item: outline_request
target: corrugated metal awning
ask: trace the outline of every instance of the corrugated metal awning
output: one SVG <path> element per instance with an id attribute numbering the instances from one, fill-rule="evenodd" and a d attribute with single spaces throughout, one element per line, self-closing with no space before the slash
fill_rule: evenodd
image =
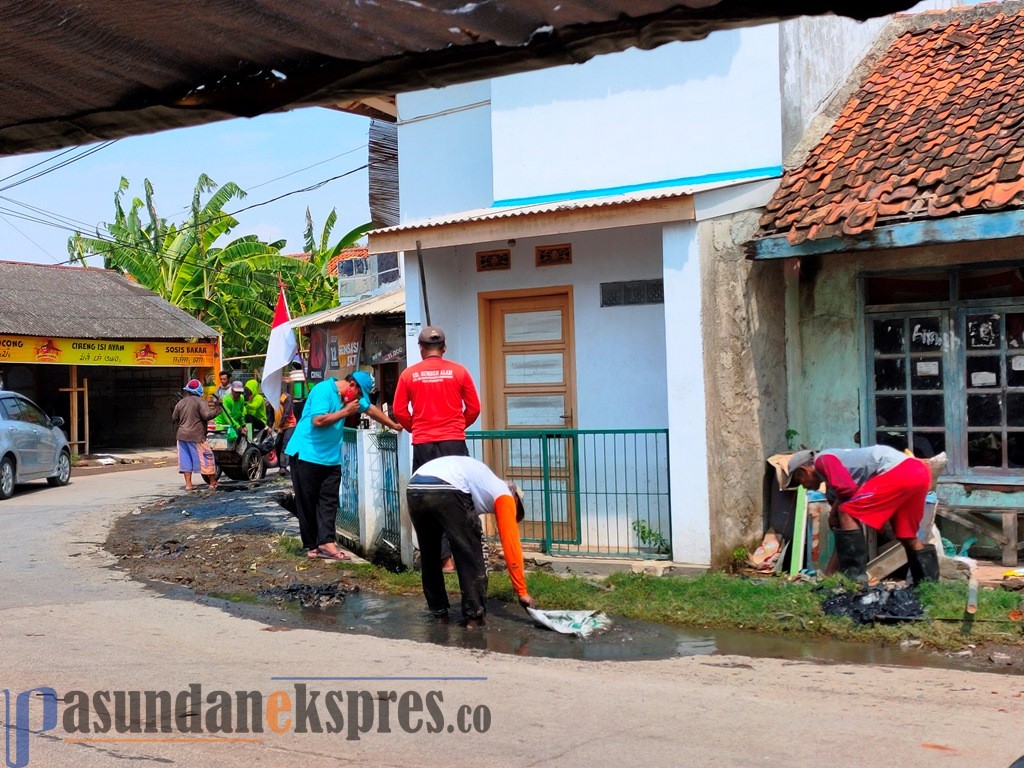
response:
<path id="1" fill-rule="evenodd" d="M 496 206 L 471 210 L 424 219 L 369 232 L 369 253 L 378 253 L 415 250 L 418 240 L 423 248 L 450 246 L 495 241 L 508 238 L 572 233 L 578 231 L 673 221 L 686 221 L 694 218 L 693 196 L 705 192 L 767 179 L 776 174 L 763 171 L 738 178 L 629 192 L 618 194 Z"/>
<path id="2" fill-rule="evenodd" d="M 292 320 L 290 324 L 293 329 L 317 325 L 327 324 L 354 317 L 393 314 L 405 314 L 405 289 L 398 289 L 390 292 L 364 298 L 346 305 L 333 308 L 297 318 Z"/>

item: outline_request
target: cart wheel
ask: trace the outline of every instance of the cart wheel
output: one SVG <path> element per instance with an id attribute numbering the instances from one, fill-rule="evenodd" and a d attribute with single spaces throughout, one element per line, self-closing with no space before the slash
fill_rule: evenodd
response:
<path id="1" fill-rule="evenodd" d="M 266 465 L 262 455 L 258 448 L 251 446 L 245 450 L 242 456 L 242 466 L 246 477 L 250 480 L 258 480 L 263 478 L 266 474 Z"/>

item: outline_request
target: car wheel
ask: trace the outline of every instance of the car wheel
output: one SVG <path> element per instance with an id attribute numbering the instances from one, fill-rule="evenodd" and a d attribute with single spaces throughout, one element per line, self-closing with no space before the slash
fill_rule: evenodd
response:
<path id="1" fill-rule="evenodd" d="M 5 456 L 0 462 L 0 500 L 4 500 L 8 499 L 13 495 L 15 483 L 15 470 L 13 462 L 10 458 Z"/>
<path id="2" fill-rule="evenodd" d="M 258 480 L 263 478 L 266 474 L 266 465 L 260 451 L 254 447 L 249 447 L 244 453 L 242 457 L 242 465 L 246 478 L 250 480 Z"/>
<path id="3" fill-rule="evenodd" d="M 58 460 L 57 473 L 53 476 L 47 478 L 48 484 L 52 487 L 66 486 L 69 483 L 71 474 L 71 466 L 70 457 L 67 452 L 62 451 Z"/>

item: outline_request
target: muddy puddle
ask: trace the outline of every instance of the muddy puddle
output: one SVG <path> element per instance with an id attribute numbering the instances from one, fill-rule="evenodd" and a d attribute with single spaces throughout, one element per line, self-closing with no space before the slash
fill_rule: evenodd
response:
<path id="1" fill-rule="evenodd" d="M 769 636 L 734 630 L 706 630 L 672 626 L 615 617 L 611 628 L 586 639 L 560 635 L 536 626 L 518 607 L 489 600 L 487 625 L 471 632 L 458 623 L 456 609 L 449 625 L 436 625 L 424 609 L 422 597 L 384 596 L 359 591 L 346 596 L 342 602 L 324 607 L 304 608 L 297 604 L 261 600 L 257 602 L 238 602 L 212 595 L 198 597 L 199 602 L 220 608 L 240 617 L 260 621 L 276 629 L 306 629 L 361 634 L 513 655 L 589 661 L 628 661 L 655 660 L 686 656 L 708 656 L 708 663 L 735 666 L 737 662 L 714 659 L 720 655 L 786 659 L 796 663 L 831 664 L 867 664 L 924 668 L 970 669 L 1019 675 L 1023 672 L 1011 667 L 995 667 L 983 659 L 965 660 L 921 650 L 869 646 L 851 642 Z M 195 600 L 197 596 L 177 588 L 170 596 Z"/>
<path id="2" fill-rule="evenodd" d="M 279 504 L 284 483 L 270 483 L 238 493 L 217 493 L 172 499 L 118 520 L 106 544 L 119 559 L 119 566 L 168 597 L 196 601 L 266 624 L 268 631 L 304 629 L 361 634 L 491 652 L 586 661 L 635 661 L 706 655 L 708 664 L 743 664 L 713 657 L 722 655 L 779 658 L 799 663 L 841 663 L 946 668 L 1024 674 L 1024 665 L 1018 660 L 1011 666 L 994 666 L 981 648 L 974 659 L 955 658 L 921 649 L 906 649 L 840 641 L 759 635 L 741 630 L 713 630 L 672 626 L 612 616 L 613 627 L 583 640 L 538 628 L 518 606 L 490 600 L 487 626 L 470 631 L 458 623 L 458 595 L 453 595 L 452 623 L 436 624 L 426 611 L 422 595 L 379 595 L 361 588 L 360 581 L 322 561 L 307 563 L 275 550 L 273 534 L 294 528 L 294 519 Z"/>

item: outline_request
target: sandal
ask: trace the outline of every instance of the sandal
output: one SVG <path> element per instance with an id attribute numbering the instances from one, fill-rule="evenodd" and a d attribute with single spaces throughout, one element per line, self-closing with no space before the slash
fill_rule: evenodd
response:
<path id="1" fill-rule="evenodd" d="M 330 552 L 319 549 L 317 553 L 316 557 L 327 560 L 344 561 L 348 561 L 353 559 L 339 549 L 337 552 Z"/>
<path id="2" fill-rule="evenodd" d="M 307 559 L 319 559 L 319 550 L 315 548 L 307 551 Z"/>

